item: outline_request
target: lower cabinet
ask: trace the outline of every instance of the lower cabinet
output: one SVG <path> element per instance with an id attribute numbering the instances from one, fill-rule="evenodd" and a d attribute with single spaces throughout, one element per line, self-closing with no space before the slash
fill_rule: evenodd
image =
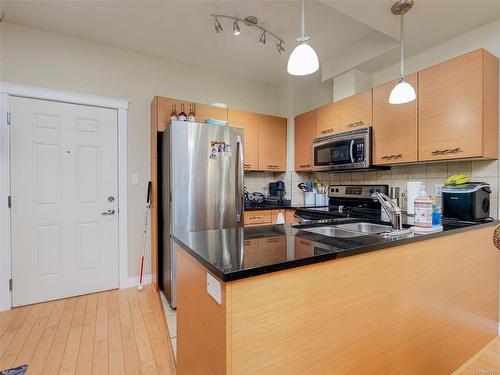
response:
<path id="1" fill-rule="evenodd" d="M 295 210 L 291 209 L 276 209 L 272 210 L 266 210 L 244 211 L 244 226 L 247 227 L 263 225 L 271 225 L 277 223 L 278 215 L 281 213 L 284 217 L 286 223 L 300 222 L 300 219 L 295 217 Z"/>

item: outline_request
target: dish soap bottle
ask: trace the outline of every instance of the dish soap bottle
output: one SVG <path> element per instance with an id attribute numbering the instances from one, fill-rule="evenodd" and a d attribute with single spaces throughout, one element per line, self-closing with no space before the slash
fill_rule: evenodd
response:
<path id="1" fill-rule="evenodd" d="M 415 211 L 414 218 L 414 226 L 418 228 L 424 228 L 428 229 L 432 228 L 433 204 L 432 198 L 428 197 L 425 188 L 425 186 L 421 186 L 419 196 L 414 201 L 414 207 Z"/>

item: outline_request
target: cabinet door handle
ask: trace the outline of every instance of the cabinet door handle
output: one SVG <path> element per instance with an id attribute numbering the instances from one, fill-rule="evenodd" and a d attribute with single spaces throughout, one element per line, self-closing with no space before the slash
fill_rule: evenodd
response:
<path id="1" fill-rule="evenodd" d="M 273 239 L 268 239 L 267 242 L 270 243 L 278 242 L 280 240 L 277 238 L 271 238 Z"/>
<path id="2" fill-rule="evenodd" d="M 321 134 L 325 135 L 323 134 L 328 134 L 333 132 L 334 130 L 333 128 L 329 128 L 329 129 L 322 130 L 321 133 Z"/>
<path id="3" fill-rule="evenodd" d="M 299 166 L 302 168 L 305 168 L 310 167 L 310 164 L 304 164 Z"/>
<path id="4" fill-rule="evenodd" d="M 244 162 L 244 167 L 247 168 L 251 167 L 251 164 L 245 163 Z"/>
<path id="5" fill-rule="evenodd" d="M 464 151 L 460 148 L 454 148 L 454 149 L 436 150 L 432 151 L 433 156 L 434 155 L 438 155 L 451 154 L 463 152 Z"/>
<path id="6" fill-rule="evenodd" d="M 402 157 L 402 154 L 397 154 L 393 155 L 384 155 L 382 158 L 382 159 L 387 160 L 397 159 Z"/>
<path id="7" fill-rule="evenodd" d="M 364 125 L 364 122 L 362 121 L 358 121 L 360 122 L 356 122 L 348 124 L 347 127 L 350 128 L 356 127 Z"/>
<path id="8" fill-rule="evenodd" d="M 267 165 L 267 168 L 272 169 L 277 169 L 280 167 L 277 165 Z"/>
<path id="9" fill-rule="evenodd" d="M 248 218 L 250 219 L 248 220 L 257 220 L 262 219 L 265 217 L 263 216 L 252 216 Z"/>

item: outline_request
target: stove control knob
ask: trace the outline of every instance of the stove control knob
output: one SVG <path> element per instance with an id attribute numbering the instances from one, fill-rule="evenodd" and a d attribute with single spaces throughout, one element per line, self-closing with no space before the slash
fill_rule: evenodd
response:
<path id="1" fill-rule="evenodd" d="M 376 189 L 376 192 L 379 193 L 380 193 L 380 189 Z"/>
<path id="2" fill-rule="evenodd" d="M 336 188 L 335 191 L 336 192 L 338 193 L 339 192 L 339 188 Z"/>
<path id="3" fill-rule="evenodd" d="M 374 193 L 374 189 L 373 188 L 368 191 L 372 194 Z"/>

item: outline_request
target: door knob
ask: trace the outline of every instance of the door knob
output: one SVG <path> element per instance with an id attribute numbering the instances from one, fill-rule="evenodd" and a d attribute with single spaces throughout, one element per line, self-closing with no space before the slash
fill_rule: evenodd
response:
<path id="1" fill-rule="evenodd" d="M 107 211 L 100 213 L 103 215 L 113 215 L 115 214 L 115 210 L 113 209 L 108 209 Z"/>

